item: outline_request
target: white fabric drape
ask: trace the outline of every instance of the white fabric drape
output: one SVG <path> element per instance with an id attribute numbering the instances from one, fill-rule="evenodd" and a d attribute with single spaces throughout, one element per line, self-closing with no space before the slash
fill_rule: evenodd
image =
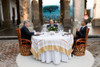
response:
<path id="1" fill-rule="evenodd" d="M 31 44 L 32 50 L 33 48 L 35 52 L 38 53 L 40 49 L 46 46 L 58 46 L 62 47 L 62 48 L 67 50 L 68 51 L 72 48 L 73 40 L 73 35 L 66 35 L 62 36 L 61 33 L 55 33 L 54 35 L 50 35 L 50 33 L 46 33 L 45 35 L 37 36 L 32 36 L 31 42 L 32 40 L 32 46 Z M 43 62 L 50 63 L 52 60 L 54 64 L 59 64 L 61 61 L 66 62 L 71 58 L 71 54 L 70 52 L 69 56 L 65 54 L 55 50 L 56 51 L 46 51 L 39 55 L 39 56 L 38 60 L 42 60 L 40 61 Z"/>

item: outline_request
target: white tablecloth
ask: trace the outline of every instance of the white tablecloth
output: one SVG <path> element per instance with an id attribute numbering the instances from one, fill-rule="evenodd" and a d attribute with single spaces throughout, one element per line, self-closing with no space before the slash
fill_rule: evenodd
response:
<path id="1" fill-rule="evenodd" d="M 32 53 L 34 57 L 35 58 L 42 61 L 43 62 L 50 63 L 52 60 L 54 64 L 58 64 L 62 61 L 66 62 L 71 58 L 71 54 L 73 42 L 73 35 L 66 35 L 62 36 L 61 34 L 57 33 L 53 35 L 51 35 L 48 33 L 49 34 L 45 34 L 40 36 L 32 36 L 31 41 L 32 41 L 31 50 Z"/>

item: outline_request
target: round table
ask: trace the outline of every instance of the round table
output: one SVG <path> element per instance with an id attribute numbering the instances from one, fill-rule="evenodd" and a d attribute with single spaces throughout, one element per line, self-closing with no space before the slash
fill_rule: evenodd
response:
<path id="1" fill-rule="evenodd" d="M 48 32 L 50 33 L 46 33 L 42 35 L 38 36 L 32 36 L 31 41 L 32 41 L 31 50 L 32 53 L 34 58 L 38 60 L 42 60 L 40 61 L 43 62 L 50 63 L 52 60 L 54 64 L 59 64 L 61 61 L 66 62 L 71 58 L 72 47 L 73 43 L 73 35 L 72 34 L 64 35 L 63 34 L 67 32 L 52 33 Z"/>

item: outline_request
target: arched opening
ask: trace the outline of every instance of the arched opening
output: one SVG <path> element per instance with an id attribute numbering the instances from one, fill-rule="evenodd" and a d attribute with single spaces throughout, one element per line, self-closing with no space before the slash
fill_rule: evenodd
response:
<path id="1" fill-rule="evenodd" d="M 67 5 L 64 4 L 64 0 L 55 0 L 51 1 L 49 0 L 42 0 L 42 9 L 43 15 L 42 13 L 43 18 L 43 22 L 49 22 L 47 21 L 51 18 L 55 21 L 59 23 L 63 23 L 64 15 L 64 7 Z M 69 8 L 70 12 L 70 18 L 74 18 L 72 17 L 73 15 L 73 0 L 70 0 L 70 10 Z M 40 7 L 40 9 L 41 9 L 41 8 Z"/>
<path id="2" fill-rule="evenodd" d="M 60 14 L 61 8 L 60 10 L 61 5 L 60 0 L 52 0 L 54 1 L 46 0 L 42 0 L 43 4 L 42 3 L 43 15 L 43 22 L 46 23 L 50 20 L 48 19 L 53 19 L 54 21 L 59 23 L 60 21 Z"/>
<path id="3" fill-rule="evenodd" d="M 68 27 L 70 27 L 71 25 L 70 25 L 70 22 L 71 22 L 71 16 L 70 16 L 70 0 L 53 0 L 53 1 L 50 1 L 50 0 L 44 0 L 47 1 L 48 3 L 49 3 L 50 6 L 48 6 L 48 4 L 47 4 L 47 6 L 46 6 L 46 11 L 43 11 L 43 9 L 44 7 L 43 4 L 44 4 L 43 2 L 44 2 L 43 0 L 33 0 L 33 5 L 32 5 L 33 7 L 32 7 L 33 9 L 32 9 L 32 15 L 33 15 L 33 18 L 32 19 L 33 19 L 34 28 L 36 29 L 39 28 L 40 26 L 42 26 L 43 23 L 45 23 L 45 21 L 43 21 L 44 19 L 43 18 L 44 18 L 44 14 L 43 13 L 46 12 L 50 14 L 46 18 L 47 23 L 49 19 L 52 18 L 54 20 L 58 21 L 59 23 L 62 23 L 64 27 L 65 28 L 68 29 Z M 50 2 L 52 3 L 56 3 L 52 5 L 52 4 L 50 5 Z M 49 7 L 52 7 L 52 8 L 49 8 Z M 58 14 L 56 13 L 58 11 Z M 48 2 L 48 1 L 50 1 L 50 2 Z M 59 4 L 57 5 L 57 3 Z M 58 5 L 60 5 L 58 6 Z M 43 6 L 43 8 L 42 7 Z M 55 7 L 57 7 L 55 8 Z M 49 8 L 49 9 L 48 8 Z M 48 11 L 48 12 L 47 12 Z M 55 15 L 56 15 L 56 16 Z"/>
<path id="4" fill-rule="evenodd" d="M 39 0 L 39 16 L 41 24 L 46 23 L 47 23 L 50 18 L 52 18 L 54 21 L 55 22 L 63 24 L 64 28 L 69 29 L 71 25 L 70 26 L 71 21 L 71 17 L 73 20 L 73 0 L 52 0 L 54 1 L 46 0 Z"/>

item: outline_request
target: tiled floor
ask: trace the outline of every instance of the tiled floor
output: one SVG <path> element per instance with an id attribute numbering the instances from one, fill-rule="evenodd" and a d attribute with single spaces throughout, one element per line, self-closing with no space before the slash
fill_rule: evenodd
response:
<path id="1" fill-rule="evenodd" d="M 19 50 L 18 41 L 13 41 L 15 40 L 11 41 L 5 40 L 1 41 L 0 39 L 0 67 L 17 67 L 17 65 L 15 61 L 16 61 L 16 57 L 19 52 Z"/>
<path id="2" fill-rule="evenodd" d="M 87 45 L 87 49 L 92 53 L 95 59 L 95 63 L 94 63 L 93 67 L 100 67 L 100 38 L 91 38 L 89 39 L 88 40 Z"/>
<path id="3" fill-rule="evenodd" d="M 16 60 L 16 56 L 18 55 L 19 51 L 18 41 L 16 40 L 0 40 L 0 67 L 17 67 Z M 100 38 L 91 38 L 93 39 L 89 38 L 87 44 L 87 49 L 92 53 L 95 58 L 95 62 L 93 66 L 94 67 L 100 67 Z"/>

